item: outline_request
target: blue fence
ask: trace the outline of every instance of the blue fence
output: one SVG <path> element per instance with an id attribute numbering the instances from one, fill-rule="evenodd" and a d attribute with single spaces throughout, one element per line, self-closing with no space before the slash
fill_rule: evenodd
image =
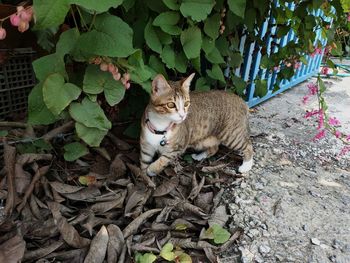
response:
<path id="1" fill-rule="evenodd" d="M 249 84 L 247 85 L 245 90 L 246 100 L 249 107 L 252 107 L 304 81 L 317 73 L 321 64 L 324 50 L 322 50 L 322 53 L 314 56 L 306 56 L 307 64 L 302 64 L 300 68 L 296 70 L 295 75 L 289 80 L 284 79 L 279 83 L 278 90 L 275 87 L 279 70 L 275 70 L 271 71 L 261 68 L 260 64 L 262 56 L 261 49 L 263 47 L 256 42 L 250 42 L 246 41 L 246 36 L 244 36 L 240 39 L 239 50 L 243 58 L 243 62 L 241 66 L 235 70 L 234 74 L 240 77 Z M 269 32 L 267 32 L 268 26 L 270 24 L 275 24 L 275 20 L 272 16 L 266 20 L 260 29 L 257 33 L 260 39 L 266 39 L 264 46 L 268 55 L 278 52 L 278 46 L 284 47 L 289 41 L 298 41 L 292 29 L 288 34 L 279 39 L 275 37 L 277 30 L 277 26 L 273 26 Z M 267 92 L 265 96 L 261 97 L 255 96 L 255 79 L 267 80 Z M 316 31 L 316 35 L 315 46 L 318 40 L 325 46 L 327 41 L 321 38 L 321 31 L 320 29 Z M 315 12 L 315 16 L 321 16 L 321 9 Z M 294 9 L 293 3 L 287 6 L 292 10 Z M 272 42 L 279 44 L 272 46 Z"/>

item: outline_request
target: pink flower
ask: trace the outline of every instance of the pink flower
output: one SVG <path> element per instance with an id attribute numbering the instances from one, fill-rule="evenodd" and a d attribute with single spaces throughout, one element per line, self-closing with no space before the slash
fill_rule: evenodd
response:
<path id="1" fill-rule="evenodd" d="M 20 22 L 20 17 L 16 14 L 12 14 L 10 17 L 10 21 L 13 26 L 18 26 Z"/>
<path id="2" fill-rule="evenodd" d="M 340 121 L 334 117 L 335 118 L 332 117 L 330 118 L 329 119 L 329 125 L 335 126 L 339 126 L 340 125 Z"/>
<path id="3" fill-rule="evenodd" d="M 315 53 L 318 54 L 322 54 L 322 49 L 317 47 L 315 50 Z"/>
<path id="4" fill-rule="evenodd" d="M 342 135 L 342 133 L 340 131 L 336 130 L 335 133 L 336 138 L 340 138 Z"/>
<path id="5" fill-rule="evenodd" d="M 350 12 L 349 12 L 347 17 L 347 21 L 350 22 Z"/>
<path id="6" fill-rule="evenodd" d="M 350 146 L 344 146 L 340 152 L 339 155 L 340 156 L 347 154 L 349 151 L 350 153 Z"/>
<path id="7" fill-rule="evenodd" d="M 22 33 L 29 29 L 29 23 L 23 20 L 21 20 L 18 26 L 18 31 Z"/>
<path id="8" fill-rule="evenodd" d="M 321 70 L 321 74 L 327 75 L 329 72 L 329 68 L 327 67 L 323 67 Z"/>
<path id="9" fill-rule="evenodd" d="M 273 69 L 275 71 L 277 71 L 281 68 L 279 66 L 275 66 Z"/>
<path id="10" fill-rule="evenodd" d="M 33 12 L 31 8 L 27 8 L 29 9 L 23 10 L 20 12 L 19 11 L 19 15 L 21 19 L 22 20 L 26 22 L 30 22 L 32 18 L 33 14 Z"/>
<path id="11" fill-rule="evenodd" d="M 308 118 L 313 116 L 319 114 L 320 111 L 318 110 L 314 110 L 310 111 L 307 111 L 305 115 L 304 114 L 304 118 Z"/>
<path id="12" fill-rule="evenodd" d="M 313 83 L 309 83 L 307 86 L 309 90 L 309 95 L 316 95 L 318 91 L 318 89 L 317 85 Z"/>
<path id="13" fill-rule="evenodd" d="M 0 27 L 0 40 L 2 40 L 6 38 L 6 30 L 4 28 Z"/>
<path id="14" fill-rule="evenodd" d="M 350 141 L 350 133 L 348 136 L 347 134 L 346 140 Z"/>
<path id="15" fill-rule="evenodd" d="M 295 63 L 294 65 L 294 69 L 299 69 L 301 67 L 301 63 Z"/>
<path id="16" fill-rule="evenodd" d="M 324 114 L 322 110 L 320 110 L 319 113 L 318 123 L 318 127 L 317 129 L 319 130 L 324 127 Z"/>
<path id="17" fill-rule="evenodd" d="M 321 130 L 313 139 L 314 141 L 319 140 L 325 137 L 326 133 L 326 130 Z"/>
<path id="18" fill-rule="evenodd" d="M 304 96 L 302 102 L 304 104 L 306 104 L 308 102 L 309 98 L 309 96 Z"/>

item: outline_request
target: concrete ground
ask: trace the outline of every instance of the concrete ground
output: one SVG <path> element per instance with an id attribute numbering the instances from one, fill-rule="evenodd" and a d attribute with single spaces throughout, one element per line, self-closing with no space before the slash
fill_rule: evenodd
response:
<path id="1" fill-rule="evenodd" d="M 330 135 L 317 143 L 312 140 L 317 132 L 317 124 L 316 119 L 304 119 L 305 110 L 316 108 L 317 102 L 316 98 L 312 98 L 306 106 L 301 103 L 302 97 L 308 93 L 307 83 L 316 79 L 311 79 L 257 107 L 256 112 L 251 115 L 251 126 L 255 149 L 255 165 L 249 174 L 238 184 L 234 185 L 226 192 L 225 199 L 230 209 L 232 217 L 231 228 L 239 227 L 243 228 L 245 233 L 239 245 L 223 256 L 220 262 L 295 262 L 306 263 L 327 262 L 350 263 L 350 152 L 347 156 L 337 157 L 343 145 Z M 350 135 L 350 77 L 338 79 L 324 79 L 327 87 L 326 97 L 331 115 L 336 117 L 343 123 L 342 131 Z M 236 257 L 232 256 L 235 252 L 240 255 Z"/>

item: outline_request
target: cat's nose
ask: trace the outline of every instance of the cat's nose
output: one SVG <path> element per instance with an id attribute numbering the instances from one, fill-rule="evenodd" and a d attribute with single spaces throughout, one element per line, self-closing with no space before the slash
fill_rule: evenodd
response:
<path id="1" fill-rule="evenodd" d="M 186 114 L 184 113 L 180 113 L 179 111 L 179 115 L 182 120 L 184 120 L 186 118 Z"/>

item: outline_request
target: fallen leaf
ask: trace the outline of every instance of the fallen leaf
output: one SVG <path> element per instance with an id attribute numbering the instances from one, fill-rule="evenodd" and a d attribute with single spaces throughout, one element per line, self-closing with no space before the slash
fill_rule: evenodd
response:
<path id="1" fill-rule="evenodd" d="M 162 247 L 162 248 L 160 252 L 160 256 L 168 261 L 171 261 L 175 259 L 175 253 L 173 251 L 174 247 L 173 244 L 169 243 L 168 243 L 166 244 Z"/>
<path id="2" fill-rule="evenodd" d="M 64 194 L 74 193 L 80 190 L 85 188 L 86 187 L 78 186 L 74 186 L 66 184 L 61 183 L 57 181 L 53 181 L 55 182 L 49 182 L 49 183 L 53 189 L 59 193 Z"/>
<path id="3" fill-rule="evenodd" d="M 7 184 L 8 192 L 6 200 L 6 204 L 4 210 L 5 215 L 9 216 L 12 214 L 15 204 L 17 198 L 15 182 L 15 168 L 16 152 L 16 148 L 8 145 L 5 140 L 4 149 L 4 159 L 5 169 L 7 176 Z"/>
<path id="4" fill-rule="evenodd" d="M 223 205 L 219 205 L 221 206 L 218 206 L 210 216 L 210 217 L 208 220 L 208 222 L 209 226 L 218 225 L 222 227 L 226 224 L 229 218 L 229 217 L 226 211 L 226 207 Z"/>
<path id="5" fill-rule="evenodd" d="M 106 254 L 109 237 L 107 230 L 105 226 L 102 226 L 99 231 L 96 235 L 91 242 L 90 248 L 88 253 L 84 261 L 84 263 L 102 263 L 104 259 Z"/>
<path id="6" fill-rule="evenodd" d="M 177 187 L 179 183 L 179 177 L 177 176 L 173 176 L 175 177 L 172 177 L 168 180 L 162 182 L 162 184 L 157 187 L 154 192 L 153 195 L 155 197 L 163 196 L 169 193 Z"/>
<path id="7" fill-rule="evenodd" d="M 9 263 L 14 263 L 21 262 L 23 258 L 26 245 L 26 243 L 21 236 L 17 235 L 10 239 L 0 245 L 0 262 Z"/>
<path id="8" fill-rule="evenodd" d="M 121 208 L 123 207 L 124 200 L 126 195 L 126 192 L 124 191 L 119 195 L 115 196 L 115 200 L 103 202 L 99 202 L 94 204 L 90 207 L 92 211 L 96 214 L 102 214 L 112 209 Z"/>
<path id="9" fill-rule="evenodd" d="M 117 179 L 118 178 L 123 177 L 126 173 L 126 167 L 124 161 L 120 158 L 120 154 L 119 154 L 117 155 L 116 155 L 110 166 L 110 179 L 113 180 Z"/>
<path id="10" fill-rule="evenodd" d="M 125 243 L 123 234 L 119 227 L 116 225 L 111 224 L 107 226 L 107 228 L 109 239 L 107 249 L 107 263 L 113 263 L 117 262 L 118 255 L 120 255 L 122 251 L 123 247 Z"/>
<path id="11" fill-rule="evenodd" d="M 48 246 L 47 247 L 39 248 L 35 250 L 26 251 L 25 255 L 24 256 L 24 260 L 29 261 L 35 260 L 46 256 L 58 249 L 65 244 L 63 240 L 59 240 L 59 241 L 54 242 Z"/>

